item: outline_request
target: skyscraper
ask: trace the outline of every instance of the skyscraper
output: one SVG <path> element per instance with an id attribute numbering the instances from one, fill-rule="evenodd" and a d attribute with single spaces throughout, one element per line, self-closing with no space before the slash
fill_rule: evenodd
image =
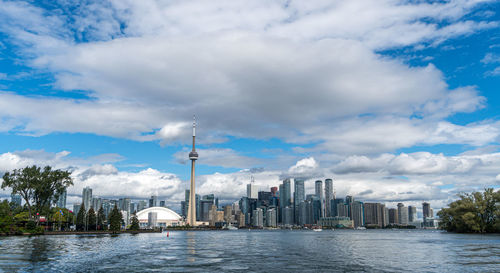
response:
<path id="1" fill-rule="evenodd" d="M 422 205 L 423 210 L 423 214 L 424 222 L 426 218 L 428 218 L 432 217 L 431 212 L 431 208 L 429 203 L 425 202 L 423 202 Z"/>
<path id="2" fill-rule="evenodd" d="M 332 179 L 325 179 L 325 194 L 324 198 L 325 198 L 326 217 L 329 217 L 334 216 L 331 210 L 331 200 L 335 199 L 334 198 L 333 193 L 333 184 Z"/>
<path id="3" fill-rule="evenodd" d="M 351 205 L 351 218 L 353 221 L 354 227 L 359 227 L 364 226 L 364 206 L 362 202 L 358 201 L 353 201 L 353 203 Z"/>
<path id="4" fill-rule="evenodd" d="M 67 191 L 65 190 L 59 197 L 57 201 L 56 206 L 60 208 L 65 208 L 66 206 Z"/>
<path id="5" fill-rule="evenodd" d="M 385 205 L 378 203 L 365 203 L 364 206 L 364 215 L 365 225 L 368 226 L 373 226 L 384 227 L 386 222 L 389 220 L 385 220 L 385 208 L 386 210 Z"/>
<path id="6" fill-rule="evenodd" d="M 149 207 L 157 207 L 158 205 L 158 196 L 154 195 L 153 194 L 149 200 Z"/>
<path id="7" fill-rule="evenodd" d="M 286 178 L 283 182 L 284 183 L 280 185 L 279 189 L 280 201 L 279 199 L 280 207 L 280 214 L 279 218 L 284 225 L 284 216 L 285 218 L 284 209 L 286 207 L 290 207 L 291 205 L 291 184 L 290 179 Z M 293 212 L 292 215 L 293 217 Z"/>
<path id="8" fill-rule="evenodd" d="M 276 197 L 276 194 L 278 190 L 278 187 L 271 187 L 271 192 L 273 197 Z"/>
<path id="9" fill-rule="evenodd" d="M 405 207 L 403 203 L 399 203 L 397 204 L 398 210 L 398 216 L 399 224 L 404 225 L 408 225 L 408 209 L 409 208 Z"/>
<path id="10" fill-rule="evenodd" d="M 409 222 L 413 222 L 417 220 L 417 214 L 416 207 L 414 206 L 408 206 L 408 220 Z"/>
<path id="11" fill-rule="evenodd" d="M 84 188 L 82 194 L 82 203 L 84 206 L 86 211 L 88 211 L 92 205 L 92 189 L 88 186 Z"/>
<path id="12" fill-rule="evenodd" d="M 257 199 L 258 197 L 258 191 L 257 186 L 252 183 L 248 184 L 247 185 L 247 197 L 250 198 Z"/>
<path id="13" fill-rule="evenodd" d="M 294 201 L 295 223 L 298 223 L 299 209 L 299 204 L 305 200 L 305 195 L 304 180 L 302 179 L 294 179 Z"/>
<path id="14" fill-rule="evenodd" d="M 390 208 L 389 211 L 389 224 L 393 225 L 395 224 L 399 224 L 398 213 L 397 209 L 393 208 Z"/>
<path id="15" fill-rule="evenodd" d="M 321 217 L 324 217 L 325 214 L 324 207 L 323 191 L 322 182 L 321 180 L 317 180 L 316 182 L 315 180 L 315 193 L 316 197 L 320 200 L 321 206 Z"/>
<path id="16" fill-rule="evenodd" d="M 192 150 L 189 154 L 189 158 L 191 161 L 191 175 L 190 192 L 190 196 L 188 208 L 188 214 L 187 223 L 192 226 L 196 226 L 196 216 L 197 216 L 196 212 L 195 181 L 195 162 L 198 158 L 198 155 L 195 149 L 195 136 L 196 122 L 194 117 L 192 132 Z"/>

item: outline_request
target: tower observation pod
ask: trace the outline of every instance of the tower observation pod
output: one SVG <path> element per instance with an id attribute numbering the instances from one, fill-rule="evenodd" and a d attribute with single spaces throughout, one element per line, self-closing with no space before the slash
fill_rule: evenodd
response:
<path id="1" fill-rule="evenodd" d="M 192 150 L 189 154 L 189 158 L 191 161 L 191 173 L 190 192 L 188 209 L 187 222 L 190 226 L 196 226 L 196 210 L 195 187 L 195 162 L 198 158 L 198 154 L 195 149 L 195 145 L 196 123 L 196 119 L 194 115 L 193 119 L 192 138 Z"/>

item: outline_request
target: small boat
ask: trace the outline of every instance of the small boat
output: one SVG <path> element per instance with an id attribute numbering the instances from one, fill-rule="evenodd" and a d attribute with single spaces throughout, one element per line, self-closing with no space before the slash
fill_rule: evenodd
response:
<path id="1" fill-rule="evenodd" d="M 314 228 L 313 231 L 317 232 L 321 232 L 323 230 L 320 228 Z"/>

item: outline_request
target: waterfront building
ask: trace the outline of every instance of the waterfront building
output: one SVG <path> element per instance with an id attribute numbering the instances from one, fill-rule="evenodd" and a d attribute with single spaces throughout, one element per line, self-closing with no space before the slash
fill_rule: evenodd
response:
<path id="1" fill-rule="evenodd" d="M 304 225 L 312 223 L 312 221 L 309 216 L 310 215 L 309 210 L 311 210 L 310 202 L 306 201 L 304 201 L 299 204 L 298 205 L 298 219 L 297 224 L 302 225 Z"/>
<path id="2" fill-rule="evenodd" d="M 391 225 L 395 225 L 399 224 L 398 215 L 398 210 L 394 208 L 390 208 L 389 211 L 389 224 Z"/>
<path id="3" fill-rule="evenodd" d="M 277 213 L 275 208 L 271 208 L 266 211 L 266 226 L 269 227 L 277 227 Z"/>
<path id="4" fill-rule="evenodd" d="M 258 206 L 267 206 L 271 205 L 272 197 L 272 192 L 260 191 L 258 193 Z"/>
<path id="5" fill-rule="evenodd" d="M 214 204 L 212 200 L 203 200 L 203 199 L 200 201 L 201 203 L 200 209 L 201 207 L 200 216 L 200 221 L 205 221 L 203 222 L 209 221 L 210 215 L 210 211 L 212 207 Z"/>
<path id="6" fill-rule="evenodd" d="M 348 217 L 340 217 L 336 216 L 334 217 L 322 217 L 319 222 L 321 227 L 326 228 L 353 228 L 353 221 Z"/>
<path id="7" fill-rule="evenodd" d="M 388 221 L 384 219 L 386 214 L 385 212 L 386 210 L 385 205 L 378 203 L 365 203 L 364 206 L 365 226 L 384 227 Z"/>
<path id="8" fill-rule="evenodd" d="M 339 204 L 344 204 L 344 199 L 340 198 L 336 198 L 336 199 L 331 200 L 331 217 L 337 216 L 341 216 L 338 213 L 338 208 L 337 208 Z M 347 216 L 347 215 L 348 214 L 344 215 Z"/>
<path id="9" fill-rule="evenodd" d="M 65 189 L 64 192 L 61 193 L 61 196 L 60 194 L 56 203 L 56 206 L 60 208 L 66 208 L 67 191 Z"/>
<path id="10" fill-rule="evenodd" d="M 431 217 L 432 217 L 430 204 L 426 202 L 423 202 L 422 205 L 423 210 L 423 214 L 424 222 L 426 218 Z"/>
<path id="11" fill-rule="evenodd" d="M 331 217 L 333 213 L 331 209 L 331 200 L 335 199 L 334 198 L 333 193 L 333 183 L 332 179 L 325 179 L 325 196 L 324 194 L 325 203 L 326 217 Z"/>
<path id="12" fill-rule="evenodd" d="M 183 225 L 182 217 L 172 210 L 168 208 L 162 207 L 153 207 L 151 208 L 147 208 L 138 212 L 137 213 L 137 217 L 139 221 L 142 228 L 151 227 L 159 227 L 174 226 Z M 154 220 L 154 223 L 150 223 L 150 213 Z"/>
<path id="13" fill-rule="evenodd" d="M 247 185 L 247 197 L 250 198 L 254 199 L 258 199 L 258 190 L 257 186 L 252 183 L 248 184 Z"/>
<path id="14" fill-rule="evenodd" d="M 358 201 L 353 201 L 351 205 L 351 218 L 353 221 L 354 228 L 355 227 L 359 227 L 364 226 L 364 205 L 362 202 Z"/>
<path id="15" fill-rule="evenodd" d="M 397 206 L 398 212 L 398 216 L 399 224 L 402 225 L 408 225 L 408 208 L 402 203 L 398 203 Z"/>
<path id="16" fill-rule="evenodd" d="M 298 224 L 299 206 L 305 199 L 305 192 L 304 181 L 305 180 L 296 178 L 295 180 L 294 178 L 294 205 L 295 223 Z"/>
<path id="17" fill-rule="evenodd" d="M 291 184 L 290 179 L 286 178 L 288 179 L 283 180 L 283 182 L 279 187 L 279 194 L 280 214 L 279 218 L 281 221 L 281 223 L 284 223 L 284 208 L 287 207 L 291 207 Z"/>
<path id="18" fill-rule="evenodd" d="M 389 212 L 388 208 L 384 205 L 382 205 L 383 207 L 383 227 L 387 227 L 385 226 L 389 225 Z"/>
<path id="19" fill-rule="evenodd" d="M 12 194 L 11 192 L 11 203 L 12 203 L 14 207 L 21 207 L 22 202 L 22 198 L 21 195 L 17 194 Z"/>
<path id="20" fill-rule="evenodd" d="M 262 228 L 263 226 L 264 219 L 263 216 L 263 210 L 260 208 L 258 208 L 253 211 L 252 224 L 255 228 L 256 227 Z"/>
<path id="21" fill-rule="evenodd" d="M 321 180 L 317 180 L 316 182 L 315 180 L 315 194 L 320 201 L 321 203 L 321 216 L 319 217 L 324 217 L 325 215 L 325 210 L 323 194 L 323 183 Z"/>
<path id="22" fill-rule="evenodd" d="M 283 219 L 282 224 L 286 226 L 290 226 L 293 225 L 294 221 L 294 209 L 290 207 L 287 207 L 283 208 L 283 214 L 282 212 Z"/>
<path id="23" fill-rule="evenodd" d="M 232 217 L 232 207 L 231 205 L 228 205 L 224 206 L 224 221 L 227 223 L 231 223 Z"/>
<path id="24" fill-rule="evenodd" d="M 148 212 L 148 227 L 151 228 L 155 228 L 157 225 L 157 219 L 158 217 L 157 212 Z"/>
<path id="25" fill-rule="evenodd" d="M 347 195 L 345 199 L 345 203 L 347 206 L 347 215 L 352 221 L 351 210 L 351 206 L 354 200 L 354 198 L 353 197 L 348 195 L 348 197 Z"/>
<path id="26" fill-rule="evenodd" d="M 337 207 L 336 216 L 343 217 L 349 217 L 349 206 L 347 204 L 343 203 L 336 203 L 336 209 Z"/>
<path id="27" fill-rule="evenodd" d="M 242 228 L 240 227 L 245 227 L 246 225 L 246 219 L 245 214 L 240 211 L 238 211 L 236 215 L 238 226 L 238 227 Z"/>
<path id="28" fill-rule="evenodd" d="M 413 222 L 417 221 L 417 211 L 415 206 L 408 206 L 408 220 L 409 222 Z"/>
<path id="29" fill-rule="evenodd" d="M 82 197 L 82 203 L 84 206 L 86 211 L 88 211 L 92 205 L 92 190 L 91 188 L 87 186 L 88 187 L 83 188 Z"/>

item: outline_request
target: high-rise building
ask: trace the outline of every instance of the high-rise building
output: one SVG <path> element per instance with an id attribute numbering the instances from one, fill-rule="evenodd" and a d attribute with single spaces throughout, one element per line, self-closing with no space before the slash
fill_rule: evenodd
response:
<path id="1" fill-rule="evenodd" d="M 273 197 L 276 197 L 277 196 L 278 188 L 279 187 L 271 187 L 271 192 Z"/>
<path id="2" fill-rule="evenodd" d="M 354 227 L 359 227 L 364 226 L 364 205 L 362 202 L 358 201 L 353 201 L 351 205 L 351 218 L 353 221 Z"/>
<path id="3" fill-rule="evenodd" d="M 101 208 L 102 204 L 102 199 L 97 197 L 93 197 L 92 200 L 92 206 L 95 212 L 96 212 Z"/>
<path id="4" fill-rule="evenodd" d="M 388 222 L 385 218 L 385 205 L 378 203 L 365 203 L 364 206 L 364 213 L 365 225 L 367 226 L 371 226 L 384 227 L 386 222 Z"/>
<path id="5" fill-rule="evenodd" d="M 224 221 L 229 224 L 230 222 L 231 224 L 232 212 L 232 206 L 230 205 L 226 205 L 224 208 Z"/>
<path id="6" fill-rule="evenodd" d="M 333 193 L 333 184 L 332 179 L 325 179 L 325 196 L 324 194 L 325 203 L 326 217 L 329 217 L 334 216 L 331 210 L 331 200 L 335 199 L 334 198 Z"/>
<path id="7" fill-rule="evenodd" d="M 162 207 L 166 207 L 166 203 L 163 199 L 163 201 L 160 201 L 159 206 Z"/>
<path id="8" fill-rule="evenodd" d="M 291 184 L 290 179 L 286 178 L 280 186 L 279 189 L 279 198 L 280 208 L 280 218 L 282 223 L 284 224 L 284 211 L 283 211 L 285 207 L 291 207 Z M 292 213 L 292 219 L 293 217 L 293 211 Z"/>
<path id="9" fill-rule="evenodd" d="M 248 184 L 247 185 L 247 196 L 248 198 L 257 199 L 258 197 L 258 190 L 257 186 L 252 183 Z"/>
<path id="10" fill-rule="evenodd" d="M 77 214 L 79 211 L 81 206 L 82 205 L 78 203 L 74 203 L 73 206 L 73 211 L 74 215 L 78 215 Z"/>
<path id="11" fill-rule="evenodd" d="M 277 216 L 276 209 L 272 208 L 266 211 L 266 226 L 269 227 L 277 227 Z"/>
<path id="12" fill-rule="evenodd" d="M 158 205 L 158 196 L 154 195 L 153 194 L 149 200 L 149 207 L 157 207 Z"/>
<path id="13" fill-rule="evenodd" d="M 304 225 L 309 224 L 313 221 L 310 220 L 309 211 L 307 210 L 311 210 L 310 207 L 310 202 L 306 201 L 304 201 L 299 204 L 298 205 L 298 219 L 296 223 L 299 225 Z"/>
<path id="14" fill-rule="evenodd" d="M 417 211 L 415 206 L 408 206 L 408 220 L 409 222 L 413 222 L 417 220 Z"/>
<path id="15" fill-rule="evenodd" d="M 393 225 L 395 224 L 399 224 L 398 215 L 398 210 L 394 208 L 390 208 L 389 211 L 389 224 Z"/>
<path id="16" fill-rule="evenodd" d="M 11 194 L 11 202 L 14 206 L 15 207 L 20 207 L 22 203 L 22 200 L 21 195 L 17 194 Z"/>
<path id="17" fill-rule="evenodd" d="M 295 219 L 295 223 L 298 223 L 299 206 L 301 202 L 305 201 L 305 193 L 304 180 L 302 179 L 294 179 L 294 203 Z"/>
<path id="18" fill-rule="evenodd" d="M 66 208 L 67 191 L 65 189 L 64 192 L 59 195 L 56 205 L 57 207 L 62 208 Z"/>
<path id="19" fill-rule="evenodd" d="M 349 217 L 349 205 L 345 203 L 337 203 L 336 206 L 337 211 L 336 212 L 336 216 L 343 217 Z"/>
<path id="20" fill-rule="evenodd" d="M 259 206 L 266 206 L 266 207 L 270 205 L 271 204 L 272 196 L 272 192 L 260 191 L 258 193 L 258 198 Z"/>
<path id="21" fill-rule="evenodd" d="M 408 208 L 402 203 L 398 203 L 397 206 L 398 212 L 398 216 L 399 224 L 402 225 L 408 225 Z"/>
<path id="22" fill-rule="evenodd" d="M 330 207 L 331 207 L 330 211 L 331 215 L 330 217 L 341 216 L 338 213 L 338 205 L 340 204 L 344 204 L 344 199 L 340 198 L 336 198 L 336 199 L 331 200 Z M 342 217 L 346 217 L 348 215 L 347 214 Z"/>
<path id="23" fill-rule="evenodd" d="M 293 225 L 294 221 L 294 216 L 293 218 L 294 213 L 294 209 L 290 207 L 287 207 L 283 208 L 282 216 L 283 216 L 282 224 L 288 226 L 289 226 Z"/>
<path id="24" fill-rule="evenodd" d="M 347 216 L 352 219 L 351 210 L 351 206 L 354 200 L 354 198 L 353 197 L 348 195 L 349 196 L 346 196 L 345 200 L 345 204 L 346 204 L 348 208 L 348 212 Z"/>
<path id="25" fill-rule="evenodd" d="M 138 212 L 146 208 L 147 206 L 147 205 L 146 201 L 142 200 L 138 202 L 137 209 Z"/>
<path id="26" fill-rule="evenodd" d="M 318 198 L 320 200 L 321 206 L 321 217 L 324 217 L 325 213 L 324 208 L 323 188 L 322 184 L 323 184 L 321 180 L 317 180 L 316 182 L 315 180 L 315 194 Z"/>
<path id="27" fill-rule="evenodd" d="M 86 211 L 88 211 L 92 205 L 92 190 L 91 188 L 87 186 L 88 187 L 83 188 L 82 197 L 82 203 L 84 206 Z"/>
<path id="28" fill-rule="evenodd" d="M 430 218 L 432 217 L 430 204 L 426 202 L 423 202 L 422 205 L 423 210 L 423 214 L 424 222 L 426 218 Z"/>
<path id="29" fill-rule="evenodd" d="M 191 170 L 190 193 L 190 197 L 188 207 L 188 212 L 187 223 L 192 226 L 196 226 L 197 224 L 196 220 L 197 216 L 196 209 L 195 183 L 195 162 L 198 158 L 198 155 L 195 149 L 195 141 L 196 121 L 194 117 L 193 119 L 192 140 L 192 150 L 189 154 L 189 158 L 191 161 Z"/>
<path id="30" fill-rule="evenodd" d="M 252 225 L 255 227 L 263 228 L 263 210 L 260 208 L 258 208 L 253 211 L 253 215 L 252 219 L 253 221 Z"/>

